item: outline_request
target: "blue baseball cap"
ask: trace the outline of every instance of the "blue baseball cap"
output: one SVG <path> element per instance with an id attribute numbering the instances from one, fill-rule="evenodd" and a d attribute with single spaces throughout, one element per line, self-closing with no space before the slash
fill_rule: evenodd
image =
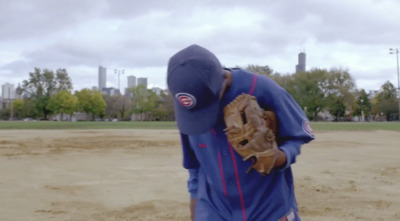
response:
<path id="1" fill-rule="evenodd" d="M 219 95 L 223 82 L 223 68 L 216 56 L 205 48 L 197 45 L 192 45 L 181 50 L 171 57 L 168 64 L 167 79 L 168 88 L 174 98 L 175 116 L 179 131 L 184 134 L 194 135 L 203 133 L 211 129 L 215 124 L 218 118 L 219 102 Z"/>

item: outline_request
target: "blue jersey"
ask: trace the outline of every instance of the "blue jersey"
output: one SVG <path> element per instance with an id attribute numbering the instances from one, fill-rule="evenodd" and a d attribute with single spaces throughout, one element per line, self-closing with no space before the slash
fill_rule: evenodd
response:
<path id="1" fill-rule="evenodd" d="M 228 221 L 300 220 L 295 195 L 291 166 L 295 161 L 300 152 L 301 145 L 311 141 L 314 137 L 307 118 L 301 108 L 285 90 L 266 76 L 258 75 L 239 69 L 230 69 L 233 79 L 231 87 L 226 91 L 220 102 L 218 122 L 211 130 L 199 135 L 191 135 L 181 134 L 183 153 L 183 165 L 189 172 L 188 188 L 192 199 L 197 199 L 195 215 L 195 220 Z M 278 119 L 278 131 L 277 138 L 278 146 L 287 155 L 287 163 L 281 168 L 276 168 L 268 175 L 264 176 L 253 170 L 246 172 L 251 165 L 252 161 L 243 161 L 240 155 L 238 155 L 229 143 L 223 130 L 226 126 L 223 119 L 223 107 L 243 93 L 254 95 L 260 106 L 266 110 L 274 110 Z"/>

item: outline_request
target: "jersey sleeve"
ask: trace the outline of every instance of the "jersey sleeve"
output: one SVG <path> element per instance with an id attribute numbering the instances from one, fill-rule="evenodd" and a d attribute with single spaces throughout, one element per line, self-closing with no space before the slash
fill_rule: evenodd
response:
<path id="1" fill-rule="evenodd" d="M 278 129 L 277 140 L 279 148 L 284 151 L 287 157 L 287 164 L 282 168 L 284 169 L 288 167 L 296 161 L 296 157 L 300 154 L 300 149 L 302 144 L 307 143 L 314 139 L 314 135 L 310 126 L 309 121 L 302 109 L 294 99 L 287 91 L 272 80 L 265 76 L 260 76 L 259 74 L 254 92 L 254 94 L 263 109 L 270 109 L 275 112 L 278 120 Z"/>
<path id="2" fill-rule="evenodd" d="M 189 169 L 197 168 L 199 167 L 199 163 L 197 159 L 193 150 L 190 145 L 188 136 L 186 135 L 181 133 L 181 140 L 183 156 L 183 166 L 184 168 Z"/>
<path id="3" fill-rule="evenodd" d="M 188 192 L 189 192 L 191 200 L 192 199 L 197 199 L 198 183 L 198 177 L 199 169 L 197 168 L 195 169 L 188 169 L 189 175 L 189 177 L 187 183 Z"/>
<path id="4" fill-rule="evenodd" d="M 183 157 L 183 167 L 187 169 L 189 173 L 189 177 L 187 181 L 187 185 L 188 191 L 190 194 L 190 198 L 192 199 L 196 199 L 197 197 L 198 182 L 199 164 L 194 152 L 190 145 L 189 140 L 187 135 L 181 133 L 181 138 Z"/>

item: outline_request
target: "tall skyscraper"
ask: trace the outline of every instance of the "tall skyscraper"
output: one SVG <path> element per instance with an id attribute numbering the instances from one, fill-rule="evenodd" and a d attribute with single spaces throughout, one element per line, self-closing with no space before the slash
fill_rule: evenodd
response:
<path id="1" fill-rule="evenodd" d="M 142 85 L 144 85 L 147 90 L 147 78 L 138 78 L 137 81 L 137 86 Z"/>
<path id="2" fill-rule="evenodd" d="M 132 75 L 131 75 L 127 77 L 127 86 L 128 90 L 130 88 L 136 87 L 136 77 Z"/>
<path id="3" fill-rule="evenodd" d="M 298 54 L 298 64 L 296 66 L 296 73 L 303 72 L 307 71 L 306 70 L 306 53 L 302 52 Z"/>
<path id="4" fill-rule="evenodd" d="M 6 83 L 2 85 L 2 99 L 3 101 L 11 99 L 15 99 L 16 98 L 15 96 L 15 92 L 14 85 L 9 83 Z"/>
<path id="5" fill-rule="evenodd" d="M 98 90 L 101 91 L 102 91 L 103 88 L 106 88 L 106 75 L 107 69 L 105 67 L 99 66 L 98 73 Z"/>

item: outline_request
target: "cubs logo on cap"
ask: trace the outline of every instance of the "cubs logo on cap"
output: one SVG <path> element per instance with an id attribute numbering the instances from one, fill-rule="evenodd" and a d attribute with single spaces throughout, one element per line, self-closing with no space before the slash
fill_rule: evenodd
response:
<path id="1" fill-rule="evenodd" d="M 175 96 L 175 97 L 181 105 L 188 109 L 189 109 L 193 108 L 196 104 L 196 99 L 193 95 L 186 93 L 177 93 Z"/>

